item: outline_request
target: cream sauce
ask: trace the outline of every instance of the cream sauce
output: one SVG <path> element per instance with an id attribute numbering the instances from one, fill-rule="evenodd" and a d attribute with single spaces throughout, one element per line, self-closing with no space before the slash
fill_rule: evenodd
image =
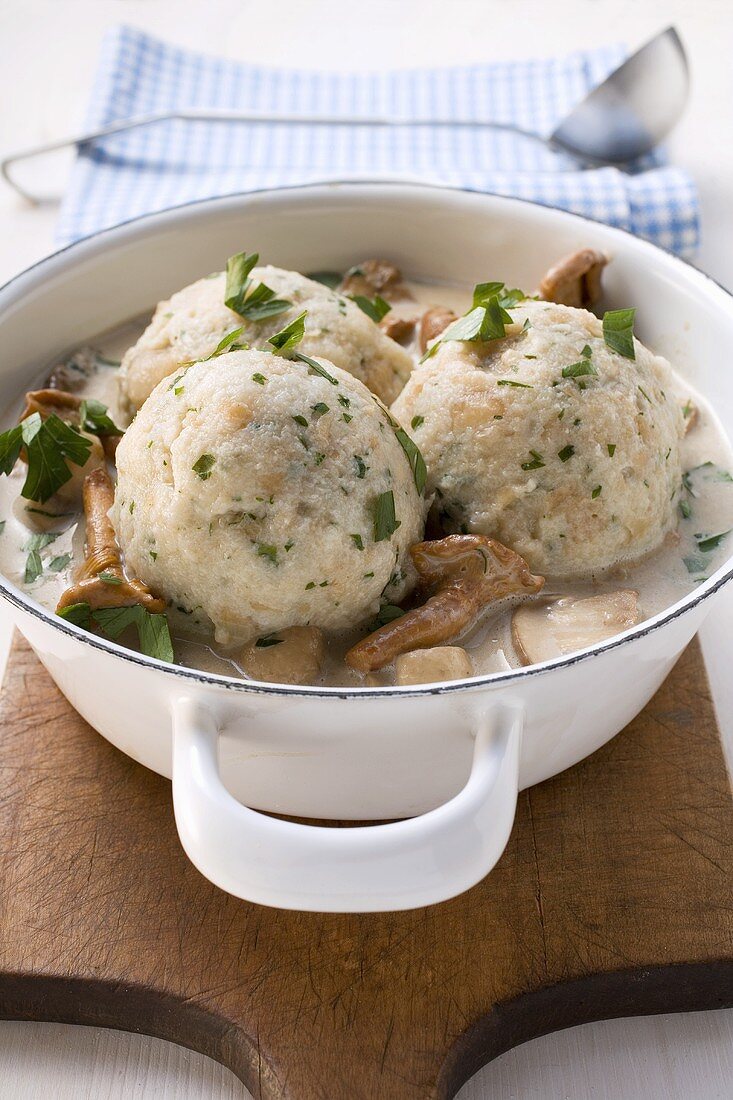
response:
<path id="1" fill-rule="evenodd" d="M 733 485 L 733 454 L 722 428 L 707 401 L 675 373 L 674 388 L 681 405 L 691 402 L 697 412 L 696 420 L 681 444 L 683 470 L 687 471 L 685 499 L 690 515 L 681 515 L 677 530 L 668 535 L 661 548 L 645 561 L 581 581 L 548 582 L 541 597 L 595 595 L 629 587 L 638 592 L 641 619 L 651 617 L 685 596 L 724 561 L 733 549 Z M 69 586 L 75 566 L 84 559 L 84 516 L 54 499 L 39 507 L 19 496 L 26 472 L 20 462 L 9 476 L 0 478 L 0 572 L 47 608 L 53 610 L 63 590 Z M 118 402 L 116 366 L 147 325 L 148 317 L 134 319 L 91 340 L 98 368 L 80 393 L 104 401 L 116 423 L 126 423 Z M 495 605 L 482 622 L 466 636 L 445 644 L 460 644 L 469 652 L 476 674 L 504 671 L 521 664 L 511 640 L 511 605 Z M 392 684 L 394 671 L 390 667 L 366 679 L 343 664 L 343 652 L 366 632 L 361 629 L 334 635 L 326 640 L 326 654 L 319 683 L 337 685 Z M 245 677 L 244 668 L 203 639 L 172 632 L 177 663 L 217 673 Z M 410 283 L 415 300 L 395 303 L 393 314 L 412 318 L 429 305 L 444 305 L 461 315 L 470 305 L 470 292 L 463 288 Z M 37 579 L 26 582 L 27 555 L 36 546 L 45 568 Z M 701 552 L 698 540 L 726 533 L 708 552 Z M 15 422 L 22 406 L 19 400 L 5 416 L 5 427 Z M 41 387 L 54 363 L 46 366 L 35 384 Z M 416 340 L 409 349 L 419 357 Z"/>

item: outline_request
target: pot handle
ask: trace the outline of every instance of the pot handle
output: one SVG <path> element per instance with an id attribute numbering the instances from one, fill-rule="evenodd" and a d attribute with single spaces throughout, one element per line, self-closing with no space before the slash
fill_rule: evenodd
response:
<path id="1" fill-rule="evenodd" d="M 227 893 L 257 904 L 302 911 L 331 912 L 389 911 L 416 908 L 446 900 L 473 886 L 491 870 L 503 852 L 512 827 L 518 791 L 518 774 L 523 712 L 507 705 L 487 712 L 478 723 L 471 773 L 464 788 L 446 804 L 417 817 L 386 824 L 340 828 L 308 825 L 277 819 L 244 806 L 227 791 L 218 772 L 218 724 L 210 709 L 194 699 L 181 698 L 173 704 L 173 800 L 178 833 L 187 855 L 203 875 Z"/>

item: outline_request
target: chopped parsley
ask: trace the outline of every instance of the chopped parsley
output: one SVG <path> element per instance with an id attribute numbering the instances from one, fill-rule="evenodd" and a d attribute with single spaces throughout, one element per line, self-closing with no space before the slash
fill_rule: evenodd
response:
<path id="1" fill-rule="evenodd" d="M 274 634 L 270 634 L 258 638 L 255 643 L 255 648 L 268 648 L 283 643 L 284 639 L 276 637 Z"/>
<path id="2" fill-rule="evenodd" d="M 72 426 L 64 422 L 54 412 L 44 421 L 37 412 L 24 419 L 22 423 L 0 434 L 0 473 L 9 474 L 20 457 L 21 450 L 25 448 L 27 463 L 27 472 L 21 495 L 25 498 L 43 503 L 73 476 L 69 463 L 83 468 L 88 459 L 92 448 L 92 441 Z"/>
<path id="3" fill-rule="evenodd" d="M 522 470 L 529 471 L 541 468 L 545 466 L 543 456 L 534 450 L 530 450 L 530 460 L 521 464 Z"/>
<path id="4" fill-rule="evenodd" d="M 276 354 L 285 356 L 301 342 L 305 333 L 305 319 L 308 311 L 302 311 L 295 319 L 282 329 L 269 337 L 268 342 L 272 347 Z"/>
<path id="5" fill-rule="evenodd" d="M 488 283 L 478 284 L 474 292 L 474 304 L 472 309 L 462 317 L 453 322 L 441 333 L 422 357 L 422 362 L 434 355 L 442 343 L 453 341 L 467 342 L 474 341 L 488 341 L 503 338 L 506 334 L 506 325 L 511 323 L 512 319 L 500 301 L 500 292 L 504 284 Z"/>
<path id="6" fill-rule="evenodd" d="M 167 620 L 164 614 L 152 614 L 139 605 L 134 605 L 129 607 L 92 609 L 88 603 L 81 602 L 59 610 L 58 615 L 67 621 L 88 630 L 95 626 L 115 641 L 129 626 L 134 626 L 137 631 L 140 648 L 144 654 L 169 663 L 174 663 L 174 653 Z"/>
<path id="7" fill-rule="evenodd" d="M 409 461 L 417 491 L 422 495 L 427 479 L 427 471 L 424 459 L 418 447 L 402 428 L 393 421 L 393 429 L 396 437 Z"/>
<path id="8" fill-rule="evenodd" d="M 527 295 L 522 291 L 516 288 L 512 289 L 507 288 L 503 282 L 489 282 L 477 284 L 474 288 L 473 295 L 473 307 L 485 305 L 495 297 L 500 307 L 506 310 L 515 306 L 520 302 L 527 299 Z"/>
<path id="9" fill-rule="evenodd" d="M 277 565 L 278 564 L 277 555 L 277 550 L 276 546 L 267 544 L 257 543 L 257 555 L 268 558 L 272 562 Z"/>
<path id="10" fill-rule="evenodd" d="M 613 351 L 631 360 L 635 360 L 634 335 L 634 323 L 636 310 L 631 308 L 608 311 L 603 316 L 603 335 L 606 345 Z"/>
<path id="11" fill-rule="evenodd" d="M 732 532 L 729 530 L 715 535 L 703 537 L 696 536 L 698 550 L 703 553 L 708 553 L 718 548 L 722 540 Z"/>
<path id="12" fill-rule="evenodd" d="M 378 324 L 391 310 L 391 306 L 384 299 L 377 295 L 373 301 L 367 297 L 360 295 L 349 296 L 354 303 L 372 320 Z"/>
<path id="13" fill-rule="evenodd" d="M 573 445 L 568 444 L 558 452 L 558 456 L 563 463 L 567 462 L 575 453 L 575 449 Z"/>
<path id="14" fill-rule="evenodd" d="M 109 415 L 107 406 L 95 399 L 82 400 L 80 407 L 80 424 L 82 429 L 98 436 L 119 435 L 123 434 L 123 430 L 116 426 Z"/>
<path id="15" fill-rule="evenodd" d="M 375 544 L 388 539 L 401 526 L 401 521 L 396 520 L 394 495 L 392 490 L 388 490 L 377 497 L 374 503 L 374 538 Z"/>
<path id="16" fill-rule="evenodd" d="M 310 407 L 312 411 L 317 418 L 319 418 L 329 412 L 329 406 L 323 402 L 319 402 L 314 405 Z"/>
<path id="17" fill-rule="evenodd" d="M 68 566 L 72 559 L 71 553 L 67 553 L 55 557 L 48 563 L 48 569 L 52 572 L 60 572 Z"/>
<path id="18" fill-rule="evenodd" d="M 267 381 L 266 377 L 259 372 L 252 375 L 252 380 L 256 383 L 260 385 L 265 385 Z"/>
<path id="19" fill-rule="evenodd" d="M 308 366 L 310 374 L 318 375 L 326 380 L 333 385 L 338 385 L 338 381 L 315 360 L 308 356 L 302 353 L 296 353 L 294 358 Z"/>
<path id="20" fill-rule="evenodd" d="M 364 546 L 362 536 L 358 534 L 351 534 L 350 537 L 357 549 L 357 550 L 362 551 L 364 550 Z"/>
<path id="21" fill-rule="evenodd" d="M 206 362 L 218 357 L 230 351 L 247 350 L 249 346 L 246 342 L 239 341 L 239 338 L 244 331 L 244 326 L 240 326 L 224 336 L 216 347 L 210 354 L 200 361 Z M 181 376 L 174 381 L 176 382 L 180 380 Z"/>
<path id="22" fill-rule="evenodd" d="M 607 443 L 606 446 L 609 457 L 613 457 L 616 449 L 616 444 Z"/>
<path id="23" fill-rule="evenodd" d="M 600 495 L 602 491 L 602 487 L 603 486 L 599 485 L 592 489 L 591 498 L 596 500 Z"/>
<path id="24" fill-rule="evenodd" d="M 299 425 L 304 427 L 308 427 L 308 421 L 306 417 L 300 414 L 292 415 L 292 419 Z"/>
<path id="25" fill-rule="evenodd" d="M 281 314 L 292 306 L 290 301 L 278 299 L 274 291 L 261 282 L 253 288 L 250 274 L 260 258 L 256 252 L 249 257 L 243 252 L 230 257 L 227 262 L 226 275 L 225 305 L 246 319 L 252 321 L 258 321 Z"/>
<path id="26" fill-rule="evenodd" d="M 357 479 L 362 479 L 364 478 L 369 467 L 367 467 L 363 459 L 360 455 L 355 455 L 353 456 L 356 472 Z"/>
<path id="27" fill-rule="evenodd" d="M 415 430 L 419 427 L 424 423 L 424 417 L 420 415 L 417 415 L 412 418 L 411 423 L 411 429 Z"/>
<path id="28" fill-rule="evenodd" d="M 563 378 L 575 378 L 592 375 L 597 375 L 597 372 L 590 359 L 584 358 L 579 361 L 563 368 L 561 373 Z"/>
<path id="29" fill-rule="evenodd" d="M 212 469 L 215 464 L 216 459 L 212 454 L 204 453 L 197 460 L 191 468 L 202 480 L 206 480 L 210 478 Z"/>
<path id="30" fill-rule="evenodd" d="M 508 379 L 497 379 L 497 386 L 508 386 L 518 388 L 534 388 L 534 386 L 530 384 L 522 383 L 514 380 Z"/>
<path id="31" fill-rule="evenodd" d="M 43 572 L 43 564 L 39 552 L 33 548 L 28 555 L 25 566 L 24 579 L 24 584 L 32 584 L 40 577 Z"/>
<path id="32" fill-rule="evenodd" d="M 376 626 L 383 626 L 403 616 L 404 612 L 399 606 L 389 603 L 385 603 L 381 605 L 375 621 Z"/>
<path id="33" fill-rule="evenodd" d="M 342 277 L 340 273 L 333 271 L 316 271 L 308 274 L 307 278 L 326 286 L 331 290 L 335 290 L 342 281 Z"/>

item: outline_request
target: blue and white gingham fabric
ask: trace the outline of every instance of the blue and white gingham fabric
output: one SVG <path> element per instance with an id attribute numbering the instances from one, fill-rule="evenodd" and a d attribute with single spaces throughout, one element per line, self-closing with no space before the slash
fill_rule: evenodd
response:
<path id="1" fill-rule="evenodd" d="M 630 174 L 611 167 L 581 171 L 570 157 L 551 152 L 533 139 L 485 128 L 372 128 L 170 121 L 111 138 L 80 150 L 61 212 L 56 236 L 63 244 L 137 216 L 195 199 L 271 187 L 337 179 L 404 178 L 526 198 L 573 211 L 629 230 L 683 255 L 693 254 L 698 241 L 698 203 L 695 187 L 685 172 L 666 163 L 662 153 L 646 158 Z M 191 107 L 363 116 L 376 114 L 415 118 L 492 119 L 548 136 L 565 113 L 620 62 L 625 52 L 619 45 L 553 59 L 367 74 L 342 74 L 273 69 L 205 56 L 175 47 L 126 26 L 111 31 L 105 40 L 86 122 L 89 129 L 138 114 Z"/>

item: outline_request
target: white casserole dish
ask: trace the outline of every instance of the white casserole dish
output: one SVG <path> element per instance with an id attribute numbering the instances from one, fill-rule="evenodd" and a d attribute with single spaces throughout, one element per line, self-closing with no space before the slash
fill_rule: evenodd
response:
<path id="1" fill-rule="evenodd" d="M 357 689 L 260 685 L 161 664 L 86 633 L 56 618 L 2 577 L 0 591 L 6 609 L 68 699 L 91 725 L 124 753 L 173 780 L 173 801 L 182 844 L 199 870 L 224 890 L 257 903 L 304 910 L 374 911 L 416 907 L 448 899 L 481 879 L 499 859 L 511 829 L 518 791 L 569 767 L 613 737 L 647 703 L 711 607 L 714 595 L 733 574 L 733 558 L 684 600 L 605 644 L 540 666 L 439 686 Z M 733 298 L 686 263 L 620 231 L 569 214 L 515 200 L 412 185 L 343 184 L 307 187 L 201 202 L 134 221 L 64 249 L 17 277 L 0 291 L 1 405 L 16 401 L 43 364 L 215 268 L 237 249 L 257 250 L 269 262 L 298 270 L 341 269 L 368 255 L 386 255 L 419 280 L 472 284 L 490 278 L 529 288 L 559 255 L 590 245 L 613 254 L 605 283 L 610 307 L 637 306 L 637 333 L 711 399 L 729 437 L 733 434 L 733 375 L 721 365 L 721 350 L 733 346 Z M 257 810 L 322 819 L 376 820 L 408 818 L 391 824 L 340 829 L 275 820 Z"/>

